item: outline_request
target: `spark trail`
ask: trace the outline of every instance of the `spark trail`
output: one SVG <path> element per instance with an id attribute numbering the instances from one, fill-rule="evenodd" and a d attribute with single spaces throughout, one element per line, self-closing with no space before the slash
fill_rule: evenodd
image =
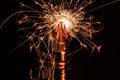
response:
<path id="1" fill-rule="evenodd" d="M 87 17 L 86 18 L 86 14 L 92 11 L 108 5 L 120 1 L 118 0 L 117 0 L 101 6 L 99 7 L 94 8 L 88 11 L 85 11 L 86 7 L 87 7 L 95 1 L 96 0 L 34 0 L 33 3 L 35 7 L 31 7 L 21 2 L 20 3 L 23 8 L 23 10 L 16 12 L 10 16 L 1 24 L 0 28 L 12 17 L 16 15 L 20 15 L 17 17 L 21 17 L 22 14 L 22 19 L 21 19 L 18 21 L 17 22 L 21 25 L 25 24 L 23 23 L 31 24 L 31 26 L 25 27 L 20 28 L 18 31 L 27 31 L 27 34 L 25 35 L 27 38 L 24 42 L 17 47 L 17 48 L 24 44 L 27 41 L 29 41 L 30 47 L 30 51 L 31 53 L 34 48 L 39 58 L 38 62 L 39 61 L 41 65 L 40 68 L 39 76 L 38 78 L 42 77 L 43 79 L 47 78 L 49 80 L 54 80 L 55 59 L 54 51 L 57 51 L 57 46 L 59 41 L 65 40 L 68 42 L 68 46 L 69 44 L 74 37 L 77 41 L 78 41 L 80 46 L 85 48 L 90 47 L 92 50 L 96 49 L 99 51 L 101 46 L 97 46 L 94 42 L 92 42 L 92 35 L 99 32 L 99 29 L 95 30 L 97 29 L 92 25 L 96 24 L 100 24 L 100 22 L 97 22 L 93 21 L 91 16 Z M 69 48 L 67 48 L 68 55 L 66 56 L 70 56 L 77 52 L 81 50 L 82 49 L 75 50 L 74 52 L 70 53 L 69 52 Z M 46 64 L 50 63 L 49 68 Z"/>

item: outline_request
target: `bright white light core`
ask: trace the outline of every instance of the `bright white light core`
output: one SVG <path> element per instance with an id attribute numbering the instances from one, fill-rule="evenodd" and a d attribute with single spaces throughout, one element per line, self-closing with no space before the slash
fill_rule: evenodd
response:
<path id="1" fill-rule="evenodd" d="M 55 16 L 56 20 L 57 23 L 56 24 L 57 26 L 59 23 L 63 23 L 63 27 L 64 25 L 65 27 L 67 31 L 67 32 L 71 32 L 69 31 L 74 27 L 74 23 L 70 15 L 57 15 Z"/>

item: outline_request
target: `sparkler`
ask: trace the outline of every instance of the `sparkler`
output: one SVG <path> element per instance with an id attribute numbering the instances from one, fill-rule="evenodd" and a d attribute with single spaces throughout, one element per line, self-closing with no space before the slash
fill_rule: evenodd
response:
<path id="1" fill-rule="evenodd" d="M 54 80 L 54 71 L 57 64 L 57 66 L 61 77 L 57 77 L 57 79 L 61 80 L 65 80 L 65 67 L 66 59 L 65 61 L 66 55 L 66 46 L 65 41 L 71 41 L 67 39 L 70 38 L 76 38 L 79 42 L 81 46 L 88 47 L 85 45 L 89 45 L 92 48 L 98 48 L 92 41 L 87 38 L 92 38 L 92 34 L 97 32 L 99 32 L 93 29 L 92 24 L 97 24 L 100 22 L 94 22 L 90 21 L 91 17 L 87 18 L 86 19 L 85 14 L 86 14 L 83 9 L 89 5 L 94 1 L 90 0 L 83 0 L 83 2 L 81 4 L 79 0 L 69 0 L 71 1 L 63 0 L 50 0 L 46 1 L 42 0 L 37 0 L 39 1 L 34 1 L 36 5 L 40 6 L 42 8 L 41 11 L 41 12 L 26 5 L 22 3 L 21 4 L 22 6 L 27 8 L 30 9 L 29 13 L 35 13 L 35 15 L 32 14 L 32 16 L 25 15 L 23 19 L 19 21 L 20 25 L 22 22 L 33 22 L 33 23 L 32 27 L 30 27 L 24 28 L 24 30 L 29 28 L 36 29 L 32 32 L 29 32 L 28 39 L 31 43 L 30 49 L 32 52 L 33 47 L 35 48 L 37 53 L 40 58 L 40 63 L 44 63 L 49 62 L 47 63 L 52 64 L 48 67 L 46 67 L 46 65 L 40 67 L 39 78 L 42 76 L 43 79 L 47 78 L 49 80 Z M 56 58 L 54 58 L 59 55 L 61 57 L 56 64 L 55 66 L 54 63 L 55 61 L 56 63 Z M 43 55 L 45 55 L 44 59 L 40 57 Z M 41 47 L 45 46 L 44 51 Z M 79 35 L 80 35 L 80 39 L 76 36 Z M 46 61 L 48 58 L 50 59 L 48 60 L 50 61 Z M 77 49 L 75 52 L 78 51 Z M 38 19 L 33 19 L 36 18 Z M 43 44 L 42 46 L 40 45 Z M 70 55 L 72 54 L 67 54 Z M 51 55 L 51 58 L 49 58 L 50 57 Z M 57 51 L 57 55 L 56 54 Z M 25 11 L 24 12 L 25 14 Z M 83 41 L 85 42 L 82 42 Z M 42 61 L 44 62 L 41 62 Z M 51 75 L 48 75 L 49 74 Z"/>
<path id="2" fill-rule="evenodd" d="M 27 8 L 31 10 L 26 11 L 26 10 L 21 13 L 35 13 L 31 15 L 25 15 L 23 19 L 17 22 L 20 24 L 24 23 L 25 22 L 33 22 L 33 26 L 32 27 L 22 28 L 23 29 L 34 28 L 34 33 L 30 32 L 28 32 L 32 35 L 28 35 L 28 39 L 31 41 L 33 41 L 33 45 L 31 46 L 31 50 L 34 45 L 35 48 L 37 44 L 37 48 L 35 49 L 39 49 L 40 45 L 40 43 L 44 41 L 46 38 L 50 42 L 52 41 L 54 43 L 51 43 L 55 49 L 56 46 L 54 42 L 59 38 L 63 38 L 61 36 L 69 37 L 73 37 L 77 39 L 80 43 L 81 46 L 84 46 L 89 45 L 92 49 L 92 47 L 96 47 L 97 49 L 97 45 L 96 45 L 88 38 L 92 38 L 92 34 L 98 32 L 98 30 L 95 30 L 92 25 L 94 24 L 98 24 L 101 22 L 93 22 L 91 21 L 91 17 L 85 18 L 86 12 L 84 10 L 86 7 L 92 3 L 93 3 L 93 0 L 83 0 L 83 1 L 81 4 L 79 0 L 72 1 L 74 0 L 66 1 L 68 0 L 50 0 L 46 1 L 42 0 L 37 0 L 39 1 L 34 1 L 36 5 L 39 5 L 42 9 L 43 10 L 39 11 L 28 6 L 22 3 L 21 4 L 22 6 Z M 35 42 L 34 42 L 33 38 L 37 38 L 39 40 Z M 77 35 L 80 35 L 80 39 L 78 39 Z M 48 51 L 49 52 L 47 45 L 45 44 Z M 60 23 L 62 23 L 64 24 L 60 26 Z M 83 42 L 80 40 L 81 39 L 85 42 Z M 33 19 L 36 18 L 37 18 L 37 20 Z"/>
<path id="3" fill-rule="evenodd" d="M 96 28 L 95 29 L 93 25 L 96 24 L 100 24 L 100 22 L 96 22 L 92 21 L 92 17 L 86 17 L 86 13 L 96 9 L 98 8 L 95 8 L 89 11 L 85 11 L 86 6 L 87 7 L 95 1 L 93 0 L 34 0 L 34 5 L 35 3 L 36 8 L 31 7 L 22 3 L 20 3 L 23 8 L 24 6 L 25 10 L 19 11 L 13 14 L 4 21 L 2 25 L 1 23 L 0 29 L 8 19 L 17 14 L 21 15 L 19 17 L 23 14 L 23 18 L 18 21 L 19 24 L 30 23 L 31 23 L 31 26 L 27 27 L 20 28 L 19 31 L 24 30 L 25 30 L 29 33 L 25 36 L 27 36 L 27 39 L 21 44 L 23 44 L 27 41 L 31 42 L 30 43 L 30 51 L 31 53 L 33 49 L 35 49 L 37 54 L 39 57 L 40 66 L 39 77 L 38 75 L 37 79 L 43 78 L 41 79 L 55 80 L 54 71 L 56 67 L 56 56 L 55 52 L 60 52 L 62 57 L 61 56 L 61 61 L 58 63 L 61 64 L 66 64 L 63 62 L 64 63 L 60 63 L 60 62 L 65 61 L 65 57 L 68 56 L 70 56 L 82 49 L 75 50 L 74 52 L 70 53 L 68 48 L 65 47 L 68 45 L 69 45 L 70 41 L 74 38 L 80 43 L 80 46 L 87 48 L 88 46 L 92 48 L 92 52 L 95 48 L 96 49 L 99 51 L 101 46 L 97 46 L 96 44 L 92 42 L 92 35 L 99 32 L 99 28 L 97 31 Z M 65 73 L 64 68 L 62 68 L 63 73 Z M 41 9 L 37 10 L 39 9 L 35 9 L 39 7 Z M 113 2 L 111 3 L 117 2 L 117 0 Z M 63 78 L 66 75 L 62 75 Z M 66 46 L 66 41 L 68 44 Z M 65 80 L 65 78 L 61 79 L 64 80 Z M 65 67 L 64 65 L 62 66 Z M 66 54 L 67 52 L 67 56 Z"/>

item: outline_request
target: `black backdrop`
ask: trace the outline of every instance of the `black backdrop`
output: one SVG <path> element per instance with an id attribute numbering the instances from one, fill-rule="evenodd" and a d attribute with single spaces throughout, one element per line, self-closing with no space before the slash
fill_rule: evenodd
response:
<path id="1" fill-rule="evenodd" d="M 69 80 L 107 80 L 109 79 L 118 80 L 119 76 L 119 70 L 120 58 L 119 60 L 120 53 L 120 49 L 119 45 L 120 41 L 119 42 L 120 34 L 119 28 L 120 26 L 120 1 L 118 0 L 119 2 L 112 4 L 91 12 L 92 15 L 96 17 L 96 19 L 102 22 L 103 30 L 97 35 L 98 39 L 97 40 L 101 42 L 103 45 L 99 54 L 98 55 L 96 51 L 91 57 L 90 53 L 85 51 L 86 50 L 81 51 L 75 55 L 73 57 L 70 63 L 71 69 L 68 73 Z M 31 60 L 28 49 L 27 44 L 24 45 L 15 51 L 11 54 L 9 52 L 19 44 L 24 41 L 19 36 L 20 34 L 16 32 L 17 26 L 17 25 L 15 22 L 15 17 L 11 19 L 1 28 L 0 33 L 0 80 L 29 80 L 29 66 L 32 60 Z M 1 0 L 0 3 L 0 24 L 10 15 L 15 12 L 19 10 L 19 7 L 18 0 Z M 94 7 L 99 6 L 115 0 L 96 0 L 95 4 L 91 6 Z M 26 0 L 28 1 L 30 0 Z"/>

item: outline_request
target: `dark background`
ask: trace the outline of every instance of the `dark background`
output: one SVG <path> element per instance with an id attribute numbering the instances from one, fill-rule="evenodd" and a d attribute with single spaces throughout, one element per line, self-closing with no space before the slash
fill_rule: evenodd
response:
<path id="1" fill-rule="evenodd" d="M 96 40 L 102 44 L 103 44 L 103 48 L 102 46 L 101 51 L 99 54 L 96 52 L 91 56 L 90 52 L 83 49 L 83 51 L 81 51 L 75 54 L 71 60 L 70 64 L 71 70 L 67 73 L 70 80 L 108 80 L 110 79 L 115 80 L 119 80 L 120 70 L 119 71 L 120 67 L 120 49 L 119 44 L 120 46 L 120 39 L 119 41 L 120 35 L 120 28 L 119 30 L 120 24 L 120 0 L 119 2 L 106 6 L 97 10 L 91 12 L 90 14 L 92 14 L 97 20 L 101 21 L 103 29 L 98 35 L 97 33 L 97 38 Z M 1 28 L 0 33 L 0 80 L 29 80 L 29 66 L 31 62 L 31 56 L 30 58 L 28 47 L 25 47 L 30 45 L 26 44 L 16 50 L 12 53 L 9 52 L 22 42 L 25 40 L 20 38 L 20 33 L 16 33 L 17 27 L 18 26 L 15 22 L 15 17 L 13 17 Z M 10 15 L 15 12 L 19 10 L 20 10 L 20 8 L 17 0 L 1 0 L 0 3 L 0 24 Z M 96 2 L 90 7 L 96 7 L 115 0 L 96 0 Z M 26 0 L 28 1 L 30 0 Z"/>

